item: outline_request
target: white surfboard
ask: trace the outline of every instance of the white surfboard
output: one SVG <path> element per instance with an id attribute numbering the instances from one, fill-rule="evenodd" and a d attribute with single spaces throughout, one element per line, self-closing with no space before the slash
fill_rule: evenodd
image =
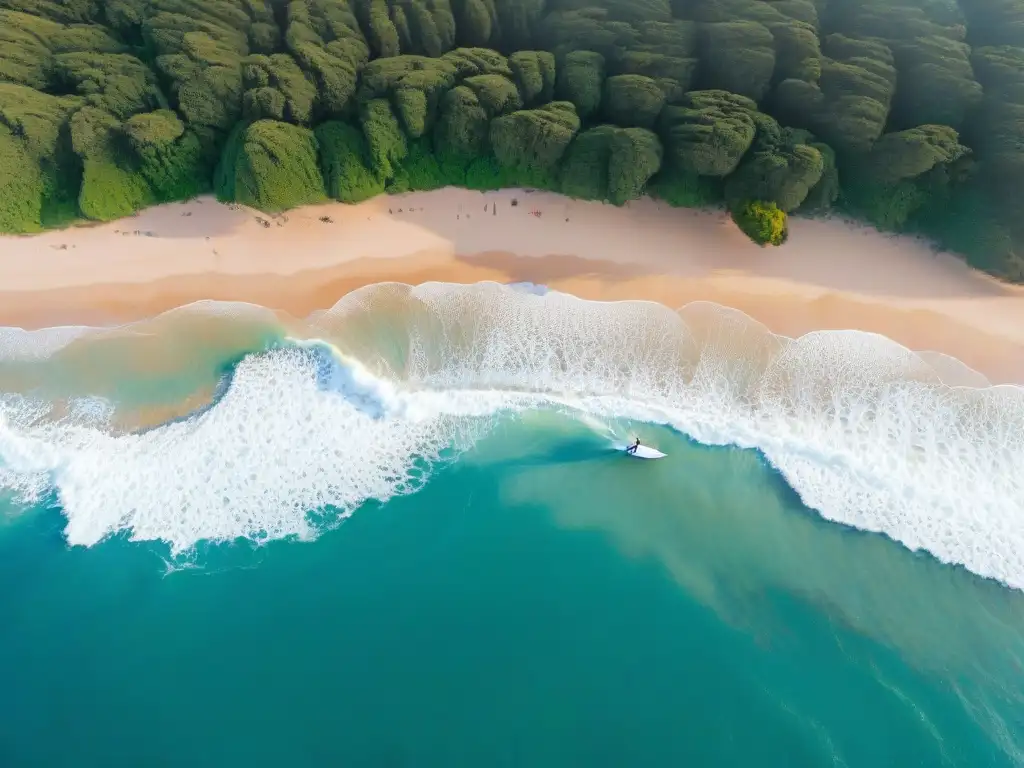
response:
<path id="1" fill-rule="evenodd" d="M 646 459 L 657 459 L 665 457 L 666 454 L 648 446 L 644 445 L 640 445 L 635 451 L 627 451 L 627 455 L 635 458 Z"/>

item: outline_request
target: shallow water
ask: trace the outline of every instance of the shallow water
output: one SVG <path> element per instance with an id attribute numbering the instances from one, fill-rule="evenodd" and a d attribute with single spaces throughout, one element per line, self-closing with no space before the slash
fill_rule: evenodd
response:
<path id="1" fill-rule="evenodd" d="M 1024 617 L 1021 479 L 1022 391 L 981 386 L 977 374 L 864 333 L 813 334 L 796 342 L 772 335 L 748 318 L 714 305 L 692 305 L 676 313 L 645 303 L 595 304 L 526 287 L 385 286 L 362 290 L 296 329 L 257 307 L 203 305 L 117 332 L 86 331 L 46 356 L 9 343 L 0 376 L 0 617 L 0 765 L 668 765 L 1024 765 Z M 658 462 L 625 459 L 617 450 L 635 433 L 669 455 Z"/>

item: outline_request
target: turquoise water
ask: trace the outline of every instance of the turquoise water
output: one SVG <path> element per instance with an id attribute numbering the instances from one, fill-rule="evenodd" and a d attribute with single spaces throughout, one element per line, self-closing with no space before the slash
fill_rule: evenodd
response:
<path id="1" fill-rule="evenodd" d="M 0 704 L 0 766 L 238 765 L 467 766 L 777 765 L 782 766 L 1024 766 L 1024 596 L 1014 585 L 1014 562 L 999 547 L 1022 527 L 975 484 L 976 505 L 923 518 L 913 496 L 892 496 L 888 515 L 861 527 L 833 521 L 846 513 L 839 501 L 811 509 L 800 498 L 824 496 L 806 465 L 817 462 L 849 482 L 903 489 L 894 478 L 912 461 L 919 480 L 962 448 L 948 446 L 934 459 L 920 434 L 916 449 L 876 465 L 857 455 L 855 439 L 881 420 L 878 395 L 870 408 L 840 391 L 822 411 L 829 423 L 847 423 L 853 439 L 832 430 L 800 451 L 756 434 L 754 416 L 731 441 L 709 437 L 723 419 L 695 420 L 659 349 L 710 408 L 727 400 L 707 361 L 762 409 L 788 345 L 747 326 L 710 326 L 684 314 L 701 362 L 687 369 L 687 347 L 651 318 L 649 305 L 614 308 L 493 288 L 470 295 L 475 320 L 386 301 L 382 324 L 364 293 L 356 306 L 309 322 L 304 344 L 266 315 L 204 313 L 206 349 L 193 366 L 129 364 L 90 335 L 45 357 L 10 359 L 0 371 L 10 393 L 0 400 Z M 598 313 L 638 311 L 646 337 L 606 363 L 588 356 Z M 553 347 L 538 324 L 513 350 L 495 329 L 523 319 L 516 302 L 556 318 Z M 904 376 L 920 396 L 963 397 L 977 418 L 985 392 L 954 389 L 911 366 Z M 669 455 L 658 462 L 625 459 L 617 449 L 634 433 Z M 176 343 L 188 336 L 171 322 L 154 335 Z M 782 419 L 773 430 L 807 437 L 811 429 Z M 497 297 L 493 324 L 488 327 L 481 301 Z M 877 497 L 860 496 L 855 508 L 872 511 Z M 722 368 L 723 337 L 736 364 Z M 807 418 L 790 400 L 786 418 Z M 943 542 L 964 529 L 976 537 Z"/>

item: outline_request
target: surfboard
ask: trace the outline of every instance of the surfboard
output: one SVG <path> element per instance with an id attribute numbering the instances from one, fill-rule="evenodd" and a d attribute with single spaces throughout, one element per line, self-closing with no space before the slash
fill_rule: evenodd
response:
<path id="1" fill-rule="evenodd" d="M 644 459 L 657 459 L 665 457 L 666 454 L 648 446 L 644 445 L 641 445 L 634 451 L 627 452 L 627 455 L 635 458 Z"/>

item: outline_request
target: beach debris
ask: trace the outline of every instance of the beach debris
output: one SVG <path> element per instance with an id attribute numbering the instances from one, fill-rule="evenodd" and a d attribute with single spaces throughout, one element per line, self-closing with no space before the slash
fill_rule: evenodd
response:
<path id="1" fill-rule="evenodd" d="M 320 222 L 329 224 L 333 223 L 333 219 L 329 216 L 325 215 L 319 218 Z"/>

